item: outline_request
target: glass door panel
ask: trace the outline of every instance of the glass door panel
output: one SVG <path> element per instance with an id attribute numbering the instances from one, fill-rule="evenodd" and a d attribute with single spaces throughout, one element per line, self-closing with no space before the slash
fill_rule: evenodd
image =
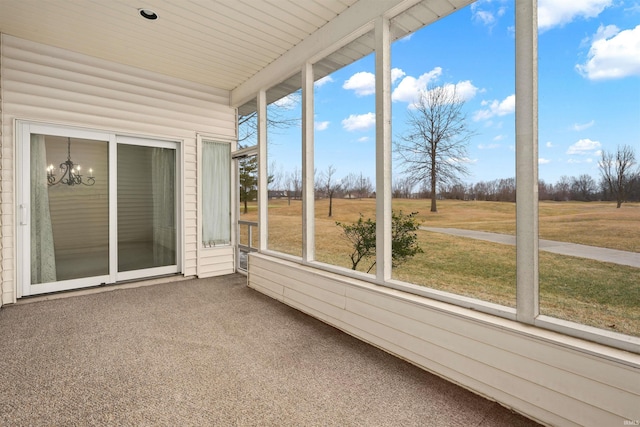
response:
<path id="1" fill-rule="evenodd" d="M 30 271 L 31 285 L 37 285 L 105 275 L 109 275 L 109 188 L 108 141 L 101 141 L 31 133 L 30 138 Z"/>
<path id="2" fill-rule="evenodd" d="M 176 273 L 180 270 L 180 217 L 179 209 L 180 155 L 178 142 L 126 137 L 110 133 L 83 129 L 18 121 L 16 128 L 16 158 L 18 167 L 16 176 L 17 232 L 17 265 L 18 297 L 73 289 Z"/>
<path id="3" fill-rule="evenodd" d="M 177 265 L 176 190 L 176 149 L 140 145 L 118 144 L 117 153 L 118 170 L 117 174 L 118 272 L 124 272 Z"/>

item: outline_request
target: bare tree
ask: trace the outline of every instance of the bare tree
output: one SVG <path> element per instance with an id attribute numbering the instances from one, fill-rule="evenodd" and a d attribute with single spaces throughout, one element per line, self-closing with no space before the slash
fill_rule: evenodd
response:
<path id="1" fill-rule="evenodd" d="M 359 198 L 368 197 L 373 191 L 373 185 L 371 179 L 368 177 L 364 177 L 362 173 L 357 177 L 355 190 Z"/>
<path id="2" fill-rule="evenodd" d="M 352 194 L 355 190 L 357 184 L 358 176 L 352 172 L 342 178 L 341 182 L 341 186 L 343 191 L 347 196 L 350 200 L 352 198 Z"/>
<path id="3" fill-rule="evenodd" d="M 326 171 L 322 172 L 322 186 L 324 191 L 326 195 L 329 199 L 329 206 L 328 217 L 332 217 L 332 201 L 334 196 L 336 192 L 340 190 L 341 185 L 334 177 L 336 170 L 333 165 L 329 165 Z"/>
<path id="4" fill-rule="evenodd" d="M 301 89 L 289 96 L 272 103 L 267 106 L 267 127 L 270 132 L 286 129 L 300 125 L 301 121 L 301 117 L 291 117 L 291 103 L 287 103 L 279 102 L 286 98 L 295 101 L 300 98 Z M 253 108 L 250 113 L 238 116 L 238 142 L 241 147 L 255 145 L 257 136 L 257 113 Z"/>
<path id="5" fill-rule="evenodd" d="M 414 182 L 408 177 L 401 178 L 397 178 L 393 180 L 392 187 L 392 196 L 395 198 L 410 198 L 414 186 Z"/>
<path id="6" fill-rule="evenodd" d="M 623 146 L 618 146 L 616 153 L 602 151 L 602 156 L 599 166 L 603 180 L 605 184 L 607 192 L 616 200 L 617 208 L 621 207 L 622 203 L 626 202 L 633 189 L 640 181 L 640 168 L 633 168 L 636 164 L 635 152 L 631 146 L 625 145 Z"/>
<path id="7" fill-rule="evenodd" d="M 464 101 L 456 94 L 455 86 L 450 85 L 430 88 L 422 92 L 413 109 L 409 110 L 407 122 L 409 130 L 394 144 L 399 158 L 401 169 L 416 182 L 429 183 L 431 191 L 431 212 L 437 212 L 436 200 L 438 184 L 457 183 L 460 175 L 468 175 L 469 171 L 466 165 L 468 140 L 475 134 L 469 129 L 463 109 Z"/>
<path id="8" fill-rule="evenodd" d="M 594 179 L 590 175 L 586 174 L 579 175 L 581 176 L 571 178 L 571 196 L 572 200 L 585 201 L 591 201 L 595 199 L 597 194 L 597 185 Z"/>
<path id="9" fill-rule="evenodd" d="M 269 181 L 269 190 L 277 191 L 281 191 L 283 186 L 284 174 L 282 167 L 279 167 L 274 159 L 270 163 L 268 168 L 270 180 Z"/>
<path id="10" fill-rule="evenodd" d="M 302 178 L 300 169 L 296 167 L 293 171 L 286 174 L 285 183 L 285 187 L 287 188 L 287 192 L 288 204 L 291 205 L 291 198 L 296 199 L 302 187 Z"/>
<path id="11" fill-rule="evenodd" d="M 565 175 L 562 175 L 554 187 L 554 201 L 567 201 L 570 199 L 571 191 L 571 181 L 569 177 Z"/>

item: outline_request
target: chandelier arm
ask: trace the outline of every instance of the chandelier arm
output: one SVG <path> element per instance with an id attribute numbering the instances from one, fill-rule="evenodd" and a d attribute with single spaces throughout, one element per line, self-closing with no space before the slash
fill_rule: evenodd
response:
<path id="1" fill-rule="evenodd" d="M 66 161 L 60 164 L 60 171 L 63 171 L 61 176 L 57 181 L 53 169 L 47 168 L 47 181 L 49 186 L 56 185 L 62 183 L 71 186 L 78 185 L 93 186 L 95 183 L 95 178 L 92 176 L 88 177 L 87 182 L 84 182 L 80 173 L 75 171 L 74 163 L 71 159 L 71 150 L 70 148 L 71 140 L 68 136 L 68 157 Z"/>

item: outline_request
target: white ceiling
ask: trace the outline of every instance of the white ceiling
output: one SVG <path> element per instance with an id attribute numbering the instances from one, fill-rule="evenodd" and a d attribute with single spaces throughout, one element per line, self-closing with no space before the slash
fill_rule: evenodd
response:
<path id="1" fill-rule="evenodd" d="M 338 28 L 347 34 L 356 30 L 351 24 L 369 15 L 394 9 L 392 22 L 392 39 L 397 39 L 469 4 L 474 0 L 0 0 L 0 32 L 108 60 L 231 91 L 250 81 L 262 81 L 258 76 L 279 74 L 276 65 L 286 52 L 303 58 L 314 46 L 310 39 L 324 41 L 331 38 L 331 32 Z M 372 52 L 375 45 L 371 31 L 355 38 L 316 63 L 315 77 L 320 78 Z M 268 95 L 269 102 L 300 88 L 300 77 L 283 75 Z M 151 21 L 140 16 L 139 9 L 149 9 L 157 13 L 159 19 Z"/>
<path id="2" fill-rule="evenodd" d="M 228 90 L 232 90 L 353 4 L 357 0 L 0 0 L 0 32 L 42 43 Z M 140 8 L 150 9 L 157 13 L 159 19 L 152 21 L 142 18 L 138 12 Z"/>

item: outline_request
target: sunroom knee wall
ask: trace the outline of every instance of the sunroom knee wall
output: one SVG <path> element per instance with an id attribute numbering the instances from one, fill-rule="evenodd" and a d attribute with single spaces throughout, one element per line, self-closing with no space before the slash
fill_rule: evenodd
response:
<path id="1" fill-rule="evenodd" d="M 639 417 L 637 404 L 640 400 L 640 364 L 636 355 L 515 322 L 398 291 L 260 254 L 251 254 L 249 264 L 249 286 L 359 338 L 542 423 L 557 426 L 614 426 Z M 599 350 L 607 356 L 598 357 Z"/>

